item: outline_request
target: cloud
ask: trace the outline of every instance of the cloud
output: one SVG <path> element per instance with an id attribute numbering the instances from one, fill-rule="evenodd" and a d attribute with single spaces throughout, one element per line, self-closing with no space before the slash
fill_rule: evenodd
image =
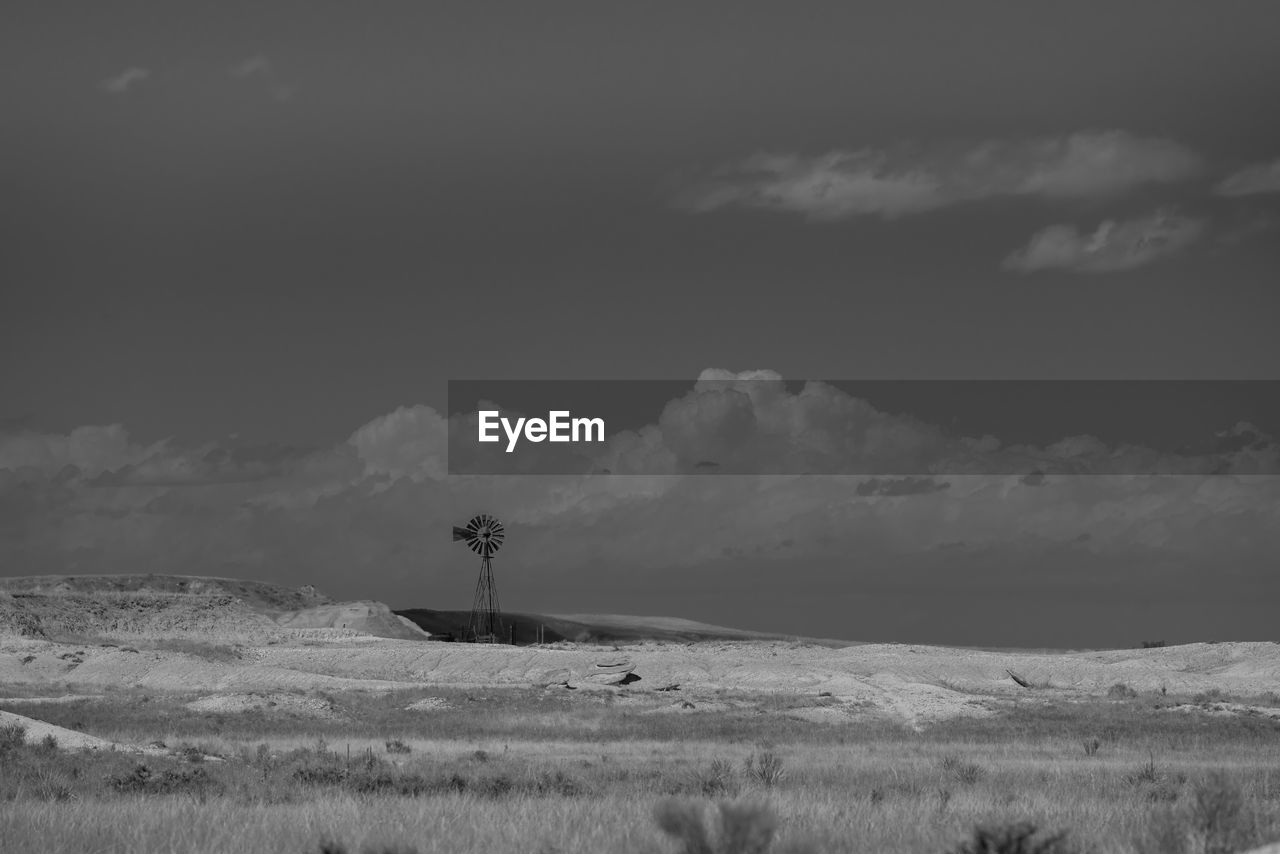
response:
<path id="1" fill-rule="evenodd" d="M 676 204 L 692 212 L 707 212 L 731 208 L 758 209 L 800 214 L 818 221 L 876 214 L 887 219 L 931 211 L 959 203 L 999 197 L 1033 197 L 1051 199 L 1106 198 L 1146 184 L 1178 182 L 1198 172 L 1199 156 L 1181 144 L 1168 139 L 1139 137 L 1122 130 L 1080 132 L 1065 136 L 938 146 L 901 145 L 895 148 L 835 151 L 815 157 L 796 154 L 759 154 L 715 170 L 708 178 L 679 194 Z"/>
<path id="2" fill-rule="evenodd" d="M 260 54 L 244 59 L 231 67 L 230 74 L 237 79 L 248 80 L 256 79 L 262 81 L 266 86 L 269 93 L 277 100 L 288 100 L 294 94 L 294 87 L 283 80 L 277 71 L 273 63 L 265 56 Z"/>
<path id="3" fill-rule="evenodd" d="M 690 390 L 667 403 L 654 424 L 609 436 L 587 467 L 551 469 L 557 471 L 604 471 L 632 475 L 673 475 L 699 473 L 722 475 L 874 475 L 889 476 L 947 474 L 1057 475 L 1154 473 L 1205 474 L 1227 472 L 1238 474 L 1280 473 L 1280 446 L 1252 427 L 1238 427 L 1250 440 L 1245 444 L 1206 436 L 1205 448 L 1193 452 L 1105 442 L 1088 435 L 1068 436 L 1044 446 L 1002 443 L 999 437 L 954 435 L 933 424 L 907 414 L 884 411 L 830 383 L 808 382 L 794 392 L 774 373 L 706 371 Z M 502 469 L 484 469 L 514 473 L 510 458 Z M 482 471 L 455 464 L 454 471 Z M 463 432 L 474 437 L 474 427 Z"/>
<path id="4" fill-rule="evenodd" d="M 211 443 L 191 450 L 180 450 L 163 444 L 139 461 L 99 474 L 86 483 L 95 487 L 189 487 L 236 483 L 250 483 L 286 476 L 300 463 L 313 453 L 314 449 L 296 447 L 276 443 L 253 445 Z"/>
<path id="5" fill-rule="evenodd" d="M 876 476 L 446 476 L 445 416 L 428 406 L 407 406 L 371 419 L 346 440 L 321 449 L 219 442 L 185 448 L 174 442 L 139 444 L 119 425 L 0 437 L 0 564 L 14 574 L 147 571 L 256 577 L 293 585 L 315 584 L 331 596 L 385 599 L 398 606 L 467 607 L 475 588 L 472 555 L 449 541 L 449 527 L 479 512 L 492 512 L 508 523 L 509 541 L 500 558 L 505 603 L 529 608 L 626 612 L 633 608 L 676 609 L 688 590 L 705 586 L 732 610 L 758 606 L 767 585 L 794 590 L 799 574 L 811 570 L 835 599 L 874 585 L 980 584 L 1001 566 L 1042 595 L 1047 583 L 1090 583 L 1090 571 L 1111 591 L 1131 583 L 1139 600 L 1150 586 L 1134 567 L 1156 566 L 1162 590 L 1183 560 L 1201 560 L 1205 579 L 1233 566 L 1232 589 L 1251 589 L 1239 566 L 1265 560 L 1268 573 L 1280 548 L 1280 477 L 1050 476 L 1036 489 L 1023 488 L 1018 475 Z M 826 384 L 790 391 L 776 373 L 707 371 L 692 390 L 628 439 L 639 458 L 699 460 L 707 434 L 736 441 L 725 466 L 751 453 L 838 455 L 885 451 L 904 466 L 960 454 L 984 467 L 1004 454 L 1035 461 L 1041 471 L 1100 472 L 1124 449 L 1085 437 L 1038 449 L 948 438 L 928 424 L 884 413 Z M 1256 427 L 1242 422 L 1211 438 L 1241 473 L 1250 459 L 1274 460 L 1275 444 Z M 918 563 L 938 554 L 976 556 L 968 563 Z"/>
<path id="6" fill-rule="evenodd" d="M 131 441 L 123 424 L 108 425 L 89 425 L 76 428 L 67 434 L 43 434 L 28 430 L 0 436 L 0 469 L 16 473 L 27 472 L 36 475 L 54 475 L 69 467 L 90 477 L 137 463 L 160 450 L 163 444 L 143 446 Z"/>
<path id="7" fill-rule="evenodd" d="M 389 414 L 376 418 L 354 432 L 347 443 L 355 449 L 367 475 L 386 475 L 393 478 L 406 477 L 416 480 L 444 477 L 447 467 L 447 459 L 444 453 L 449 425 L 433 408 L 419 405 L 412 407 L 401 407 Z"/>
<path id="8" fill-rule="evenodd" d="M 885 496 L 896 497 L 929 494 L 948 489 L 951 485 L 946 482 L 923 477 L 909 477 L 900 479 L 884 478 L 873 478 L 859 483 L 855 488 L 855 494 L 859 496 Z"/>
<path id="9" fill-rule="evenodd" d="M 147 69 L 138 67 L 131 67 L 118 74 L 100 81 L 99 85 L 103 90 L 112 95 L 124 95 L 134 87 L 150 78 L 152 73 Z"/>
<path id="10" fill-rule="evenodd" d="M 1215 186 L 1214 191 L 1219 196 L 1235 197 L 1261 194 L 1280 193 L 1280 157 L 1268 163 L 1253 164 L 1225 178 Z"/>
<path id="11" fill-rule="evenodd" d="M 1255 212 L 1237 220 L 1236 224 L 1225 226 L 1220 229 L 1217 240 L 1220 245 L 1234 245 L 1244 243 L 1262 235 L 1267 234 L 1280 228 L 1280 217 L 1270 212 Z"/>
<path id="12" fill-rule="evenodd" d="M 1159 210 L 1149 215 L 1123 221 L 1105 220 L 1090 234 L 1083 234 L 1070 224 L 1053 225 L 1034 234 L 1026 247 L 1009 255 L 1002 264 L 1004 269 L 1022 273 L 1051 269 L 1060 269 L 1084 273 L 1100 273 L 1130 270 L 1182 251 L 1201 237 L 1206 225 L 1203 220 L 1180 215 L 1167 210 Z"/>

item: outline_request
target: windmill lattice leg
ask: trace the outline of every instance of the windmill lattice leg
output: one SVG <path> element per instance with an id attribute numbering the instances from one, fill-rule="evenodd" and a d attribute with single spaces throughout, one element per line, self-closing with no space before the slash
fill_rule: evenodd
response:
<path id="1" fill-rule="evenodd" d="M 491 556 L 483 556 L 469 627 L 469 632 L 473 641 L 482 642 L 499 642 L 503 633 L 503 629 L 496 588 L 493 577 Z"/>

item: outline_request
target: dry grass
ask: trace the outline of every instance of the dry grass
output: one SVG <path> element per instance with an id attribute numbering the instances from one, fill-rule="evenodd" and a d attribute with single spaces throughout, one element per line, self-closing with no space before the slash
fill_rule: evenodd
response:
<path id="1" fill-rule="evenodd" d="M 173 746 L 192 741 L 227 761 L 196 763 L 182 757 L 140 761 L 124 753 L 84 755 L 6 740 L 0 764 L 0 834 L 8 851 L 203 852 L 379 852 L 529 851 L 541 854 L 657 852 L 1007 852 L 1130 854 L 1222 854 L 1280 834 L 1280 727 L 1274 721 L 1154 710 L 1146 699 L 1021 707 L 997 719 L 952 721 L 917 733 L 899 727 L 784 723 L 769 715 L 643 716 L 613 704 L 539 692 L 483 692 L 489 699 L 468 701 L 465 691 L 441 694 L 455 708 L 404 716 L 402 706 L 424 695 L 337 696 L 338 720 L 190 713 L 179 699 L 121 694 L 104 703 L 23 708 L 34 717 L 88 718 L 96 735 L 162 737 Z"/>

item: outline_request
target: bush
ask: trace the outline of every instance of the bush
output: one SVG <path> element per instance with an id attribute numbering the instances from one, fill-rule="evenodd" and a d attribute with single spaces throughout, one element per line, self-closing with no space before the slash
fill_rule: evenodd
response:
<path id="1" fill-rule="evenodd" d="M 703 809 L 698 804 L 676 801 L 666 801 L 659 804 L 655 811 L 655 820 L 660 830 L 678 843 L 681 854 L 764 854 L 773 842 L 777 828 L 777 822 L 769 808 L 760 805 L 723 803 L 718 805 L 715 821 L 709 824 L 704 821 Z"/>
<path id="2" fill-rule="evenodd" d="M 1160 775 L 1154 762 L 1154 755 L 1150 753 L 1148 763 L 1141 766 L 1133 773 L 1125 777 L 1126 781 L 1135 786 L 1147 783 L 1157 783 L 1160 779 Z"/>
<path id="3" fill-rule="evenodd" d="M 0 726 L 0 757 L 23 746 L 25 742 L 26 727 L 22 724 L 14 722 Z"/>
<path id="4" fill-rule="evenodd" d="M 181 794 L 190 794 L 203 801 L 211 795 L 216 796 L 223 794 L 226 789 L 221 782 L 209 776 L 204 767 L 182 771 L 169 769 L 157 774 L 144 764 L 139 764 L 129 773 L 112 777 L 108 781 L 111 788 L 122 794 L 172 795 Z"/>
<path id="5" fill-rule="evenodd" d="M 780 782 L 784 775 L 782 758 L 777 754 L 771 751 L 766 750 L 749 756 L 745 762 L 746 773 L 748 777 L 766 788 L 771 788 Z"/>
<path id="6" fill-rule="evenodd" d="M 1107 696 L 1112 699 L 1132 699 L 1138 697 L 1138 692 L 1130 686 L 1124 683 L 1115 683 L 1107 690 Z"/>
<path id="7" fill-rule="evenodd" d="M 387 753 L 398 754 L 407 754 L 412 752 L 412 748 L 404 742 L 398 739 L 394 739 L 385 741 L 385 748 Z"/>
<path id="8" fill-rule="evenodd" d="M 952 755 L 943 758 L 940 763 L 941 770 L 957 782 L 966 785 L 973 785 L 980 781 L 985 775 L 985 769 L 978 764 L 964 761 Z"/>
<path id="9" fill-rule="evenodd" d="M 1249 810 L 1240 786 L 1218 772 L 1196 782 L 1191 796 L 1181 810 L 1165 809 L 1154 816 L 1143 836 L 1136 841 L 1136 847 L 1140 854 L 1227 854 L 1248 849 L 1264 842 L 1255 814 Z"/>
<path id="10" fill-rule="evenodd" d="M 1076 849 L 1067 843 L 1065 830 L 1036 840 L 1038 831 L 1034 824 L 1024 822 L 1000 826 L 982 826 L 976 827 L 971 838 L 952 850 L 952 854 L 1074 854 Z"/>
<path id="11" fill-rule="evenodd" d="M 1255 842 L 1260 842 L 1252 816 L 1246 808 L 1245 800 L 1239 785 L 1220 773 L 1215 773 L 1195 785 L 1189 808 L 1188 821 L 1197 838 L 1202 839 L 1204 854 L 1226 854 L 1252 847 Z"/>
<path id="12" fill-rule="evenodd" d="M 708 797 L 727 795 L 736 796 L 740 790 L 740 785 L 731 762 L 720 757 L 712 760 L 707 767 L 698 769 L 692 772 L 688 787 L 695 793 Z"/>
<path id="13" fill-rule="evenodd" d="M 553 794 L 565 797 L 575 797 L 584 793 L 586 789 L 582 782 L 558 769 L 554 772 L 545 772 L 539 775 L 535 783 L 535 790 L 540 794 Z"/>

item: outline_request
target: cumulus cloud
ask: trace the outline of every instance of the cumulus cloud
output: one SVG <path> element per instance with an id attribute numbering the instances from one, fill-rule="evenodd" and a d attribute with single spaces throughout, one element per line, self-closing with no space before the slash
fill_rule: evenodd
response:
<path id="1" fill-rule="evenodd" d="M 190 450 L 174 449 L 166 443 L 136 462 L 100 474 L 88 481 L 89 485 L 99 487 L 132 486 L 155 486 L 176 487 L 255 482 L 287 476 L 296 465 L 315 452 L 311 449 L 274 443 L 254 445 L 212 443 Z"/>
<path id="2" fill-rule="evenodd" d="M 793 392 L 776 373 L 707 371 L 686 393 L 668 402 L 654 424 L 610 436 L 604 448 L 596 453 L 593 467 L 558 471 L 608 471 L 614 474 L 766 474 L 916 475 L 937 474 L 1121 474 L 1139 472 L 1176 474 L 1280 473 L 1280 450 L 1270 437 L 1262 436 L 1238 447 L 1218 441 L 1197 454 L 1130 444 L 1109 444 L 1089 435 L 1066 436 L 1047 445 L 1003 444 L 997 436 L 956 436 L 937 425 L 904 413 L 886 412 L 830 383 L 808 382 Z M 454 471 L 474 471 L 455 464 Z"/>
<path id="3" fill-rule="evenodd" d="M 391 478 L 406 477 L 416 480 L 444 477 L 447 466 L 445 451 L 449 426 L 447 421 L 432 408 L 419 405 L 411 407 L 401 407 L 391 413 L 374 419 L 354 432 L 348 441 L 363 464 L 365 473 L 369 475 L 384 475 Z"/>
<path id="4" fill-rule="evenodd" d="M 1216 194 L 1229 197 L 1235 197 L 1261 194 L 1280 193 L 1280 157 L 1268 163 L 1253 164 L 1223 179 L 1214 188 Z"/>
<path id="5" fill-rule="evenodd" d="M 1199 239 L 1205 231 L 1206 224 L 1203 220 L 1186 216 L 1167 210 L 1158 210 L 1152 214 L 1128 220 L 1106 220 L 1090 233 L 1082 233 L 1072 224 L 1061 224 L 1050 226 L 1034 234 L 1026 247 L 1007 256 L 1002 265 L 1005 270 L 1024 273 L 1049 269 L 1060 269 L 1084 273 L 1102 273 L 1134 269 L 1182 251 Z"/>
<path id="6" fill-rule="evenodd" d="M 134 464 L 159 451 L 164 445 L 143 446 L 131 441 L 123 424 L 78 427 L 66 434 L 44 434 L 28 430 L 0 436 L 0 470 L 46 476 L 55 474 L 69 467 L 88 476 L 93 476 Z"/>
<path id="7" fill-rule="evenodd" d="M 99 86 L 107 93 L 113 95 L 122 95 L 151 77 L 151 72 L 147 69 L 139 67 L 130 67 L 117 74 L 100 81 Z"/>
<path id="8" fill-rule="evenodd" d="M 908 477 L 898 479 L 888 478 L 884 479 L 874 478 L 860 482 L 855 488 L 855 494 L 861 496 L 871 496 L 875 495 L 896 497 L 928 494 L 948 489 L 951 485 L 944 481 L 938 481 L 931 478 Z"/>
<path id="9" fill-rule="evenodd" d="M 221 442 L 193 447 L 133 442 L 122 427 L 82 428 L 63 435 L 26 433 L 0 438 L 0 563 L 13 572 L 175 572 L 259 577 L 291 584 L 315 583 L 334 596 L 385 598 L 401 606 L 465 607 L 474 589 L 474 566 L 448 537 L 450 526 L 478 512 L 493 512 L 509 524 L 502 583 L 516 603 L 550 595 L 563 607 L 627 611 L 635 602 L 619 591 L 645 592 L 665 583 L 680 591 L 703 582 L 734 607 L 759 599 L 766 575 L 735 576 L 742 561 L 775 562 L 787 583 L 811 565 L 833 579 L 852 571 L 878 584 L 925 584 L 956 577 L 954 565 L 939 563 L 929 576 L 900 575 L 917 555 L 978 555 L 964 584 L 1001 565 L 1053 567 L 1073 578 L 1084 557 L 1097 556 L 1107 585 L 1118 584 L 1140 564 L 1168 568 L 1190 554 L 1214 569 L 1280 550 L 1280 477 L 1249 477 L 1249 471 L 1277 471 L 1275 443 L 1253 424 L 1240 423 L 1216 435 L 1205 465 L 1231 473 L 1219 477 L 1051 476 L 980 474 L 848 476 L 450 476 L 445 473 L 447 419 L 429 406 L 410 406 L 374 418 L 341 443 L 318 450 Z M 1002 445 L 997 439 L 958 440 L 920 421 L 900 421 L 826 384 L 790 390 L 776 373 L 708 371 L 691 390 L 615 449 L 619 458 L 697 465 L 700 453 L 713 452 L 730 468 L 754 453 L 816 455 L 886 452 L 897 466 L 959 459 L 984 472 L 1001 453 L 1037 471 L 1104 472 L 1128 451 L 1085 436 L 1041 448 Z M 732 452 L 722 454 L 706 436 L 729 442 Z"/>
<path id="10" fill-rule="evenodd" d="M 1110 197 L 1146 184 L 1178 182 L 1196 173 L 1201 162 L 1194 152 L 1174 140 L 1136 136 L 1122 130 L 1080 132 L 1064 136 L 937 146 L 904 145 L 889 149 L 841 150 L 813 157 L 796 154 L 760 154 L 724 166 L 678 196 L 677 204 L 696 213 L 732 208 L 761 209 L 800 214 L 820 221 L 867 215 L 891 218 L 921 213 L 964 202 L 999 197 L 1030 197 L 1065 199 Z"/>
<path id="11" fill-rule="evenodd" d="M 260 80 L 266 87 L 268 92 L 277 100 L 286 100 L 292 97 L 295 88 L 283 79 L 270 59 L 260 54 L 245 59 L 237 63 L 230 68 L 230 74 L 237 79 L 248 80 Z"/>

